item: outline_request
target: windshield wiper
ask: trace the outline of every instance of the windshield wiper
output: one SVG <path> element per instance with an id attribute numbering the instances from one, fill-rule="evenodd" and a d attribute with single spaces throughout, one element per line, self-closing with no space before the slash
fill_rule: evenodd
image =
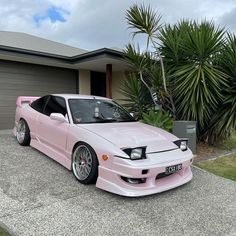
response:
<path id="1" fill-rule="evenodd" d="M 110 117 L 106 117 L 102 116 L 102 114 L 99 116 L 94 118 L 96 118 L 100 120 L 95 122 L 99 122 L 102 123 L 111 122 L 117 122 L 117 119 Z"/>

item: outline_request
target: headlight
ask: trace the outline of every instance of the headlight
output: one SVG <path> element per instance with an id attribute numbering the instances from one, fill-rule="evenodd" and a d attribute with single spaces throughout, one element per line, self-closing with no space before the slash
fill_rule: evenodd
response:
<path id="1" fill-rule="evenodd" d="M 141 159 L 142 157 L 142 148 L 138 148 L 131 150 L 131 156 L 130 154 L 131 159 L 136 160 L 137 159 Z"/>
<path id="2" fill-rule="evenodd" d="M 182 139 L 180 140 L 174 141 L 174 142 L 182 151 L 186 151 L 188 148 L 187 143 L 188 145 L 188 139 Z"/>
<path id="3" fill-rule="evenodd" d="M 136 148 L 132 148 L 134 149 L 130 148 L 124 149 L 123 150 L 129 157 L 130 155 L 130 159 L 133 160 L 145 159 L 146 157 L 145 152 L 146 154 L 146 147 L 138 147 Z"/>

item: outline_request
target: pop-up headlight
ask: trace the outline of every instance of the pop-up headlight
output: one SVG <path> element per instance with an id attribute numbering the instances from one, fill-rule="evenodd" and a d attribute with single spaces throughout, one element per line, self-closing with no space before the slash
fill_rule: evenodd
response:
<path id="1" fill-rule="evenodd" d="M 186 151 L 188 148 L 187 144 L 188 146 L 188 139 L 179 139 L 181 140 L 177 140 L 173 142 L 183 151 Z"/>
<path id="2" fill-rule="evenodd" d="M 130 156 L 130 159 L 133 160 L 145 159 L 146 157 L 145 153 L 146 151 L 146 147 L 138 147 L 136 148 L 131 148 L 123 149 L 124 152 L 129 156 Z"/>

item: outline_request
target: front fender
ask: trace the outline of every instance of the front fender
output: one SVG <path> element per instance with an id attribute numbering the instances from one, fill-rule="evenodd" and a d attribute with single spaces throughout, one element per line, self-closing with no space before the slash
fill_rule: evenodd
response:
<path id="1" fill-rule="evenodd" d="M 99 164 L 103 163 L 104 166 L 108 168 L 112 168 L 112 163 L 114 156 L 122 156 L 125 158 L 129 158 L 119 147 L 98 135 L 97 135 L 92 132 L 75 125 L 71 125 L 69 128 L 68 132 L 69 132 L 67 143 L 68 152 L 72 154 L 74 146 L 79 142 L 81 141 L 86 143 L 90 145 L 94 150 L 97 156 Z M 102 155 L 107 155 L 109 159 L 105 161 L 102 159 Z"/>

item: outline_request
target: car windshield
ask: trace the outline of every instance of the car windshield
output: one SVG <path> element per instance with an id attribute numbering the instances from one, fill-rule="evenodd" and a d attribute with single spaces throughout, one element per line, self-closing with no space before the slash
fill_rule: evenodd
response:
<path id="1" fill-rule="evenodd" d="M 119 122 L 131 122 L 136 120 L 122 107 L 113 101 L 109 100 L 95 99 L 96 98 L 92 99 L 69 99 L 69 104 L 73 120 L 75 124 L 84 123 L 98 123 Z"/>

